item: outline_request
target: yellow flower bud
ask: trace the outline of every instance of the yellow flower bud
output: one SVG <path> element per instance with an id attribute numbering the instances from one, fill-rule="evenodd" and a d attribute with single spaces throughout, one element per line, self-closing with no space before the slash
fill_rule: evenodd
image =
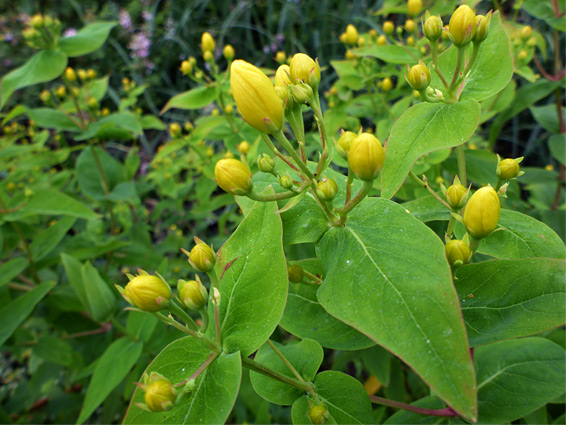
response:
<path id="1" fill-rule="evenodd" d="M 345 36 L 346 43 L 353 45 L 357 42 L 358 36 L 358 32 L 355 26 L 351 24 L 349 24 L 346 29 L 346 38 Z"/>
<path id="2" fill-rule="evenodd" d="M 215 47 L 215 41 L 209 32 L 204 32 L 201 37 L 201 48 L 203 52 L 210 51 L 210 52 L 214 51 Z"/>
<path id="3" fill-rule="evenodd" d="M 176 138 L 180 137 L 182 130 L 179 124 L 177 123 L 171 123 L 169 126 L 169 130 L 171 137 Z"/>
<path id="4" fill-rule="evenodd" d="M 491 19 L 491 11 L 486 15 L 488 16 L 478 15 L 476 17 L 476 30 L 473 39 L 473 43 L 480 43 L 484 41 L 487 37 L 489 32 Z"/>
<path id="5" fill-rule="evenodd" d="M 236 159 L 222 159 L 216 163 L 215 170 L 215 175 L 218 185 L 225 191 L 233 195 L 244 195 L 250 192 L 253 186 L 252 179 L 252 174 L 247 165 Z"/>
<path id="6" fill-rule="evenodd" d="M 414 46 L 415 42 L 415 40 L 413 36 L 409 36 L 406 41 L 408 46 Z"/>
<path id="7" fill-rule="evenodd" d="M 348 155 L 348 163 L 353 172 L 362 180 L 369 181 L 374 179 L 382 168 L 385 158 L 385 153 L 379 140 L 374 135 L 367 133 L 362 133 L 353 140 L 350 147 Z"/>
<path id="8" fill-rule="evenodd" d="M 290 72 L 291 78 L 297 82 L 301 81 L 310 85 L 313 89 L 317 88 L 320 81 L 320 68 L 317 62 L 316 62 L 306 54 L 298 53 L 293 56 L 290 65 Z"/>
<path id="9" fill-rule="evenodd" d="M 386 45 L 387 43 L 387 39 L 385 35 L 380 35 L 377 39 L 377 45 L 382 46 Z"/>
<path id="10" fill-rule="evenodd" d="M 431 80 L 431 76 L 430 72 L 424 62 L 420 61 L 420 63 L 411 67 L 407 76 L 407 80 L 413 89 L 418 90 L 424 90 L 429 85 Z"/>
<path id="11" fill-rule="evenodd" d="M 232 93 L 237 105 L 239 111 L 245 121 L 254 128 L 262 132 L 270 134 L 279 131 L 283 125 L 283 118 L 284 112 L 281 100 L 277 94 L 274 87 L 268 77 L 259 69 L 253 65 L 241 60 L 235 60 L 231 66 L 231 73 L 230 80 Z"/>
<path id="12" fill-rule="evenodd" d="M 317 183 L 316 192 L 319 198 L 324 201 L 329 201 L 333 200 L 336 195 L 338 191 L 338 187 L 336 182 L 330 178 L 323 178 Z"/>
<path id="13" fill-rule="evenodd" d="M 446 191 L 445 196 L 448 204 L 454 209 L 459 209 L 463 207 L 466 203 L 468 195 L 468 191 L 465 186 L 460 183 L 455 183 L 449 187 Z"/>
<path id="14" fill-rule="evenodd" d="M 347 50 L 345 54 L 346 58 L 346 59 L 351 60 L 355 60 L 357 58 L 355 54 L 350 50 Z"/>
<path id="15" fill-rule="evenodd" d="M 203 56 L 203 60 L 204 58 L 205 62 L 212 62 L 214 59 L 212 51 L 210 51 L 206 50 L 208 51 L 204 51 Z"/>
<path id="16" fill-rule="evenodd" d="M 288 267 L 288 273 L 289 281 L 293 283 L 298 283 L 302 282 L 304 275 L 304 271 L 301 266 L 297 265 L 291 265 L 289 266 Z"/>
<path id="17" fill-rule="evenodd" d="M 520 34 L 521 39 L 526 40 L 532 36 L 533 30 L 531 26 L 527 25 L 521 29 Z"/>
<path id="18" fill-rule="evenodd" d="M 508 180 L 512 179 L 516 177 L 520 174 L 520 168 L 519 164 L 523 158 L 515 159 L 509 158 L 500 161 L 497 166 L 496 173 L 499 178 L 503 180 Z"/>
<path id="19" fill-rule="evenodd" d="M 44 19 L 42 15 L 40 14 L 35 14 L 30 20 L 30 25 L 34 28 L 38 29 L 44 25 Z"/>
<path id="20" fill-rule="evenodd" d="M 51 93 L 47 90 L 43 90 L 40 95 L 40 98 L 42 102 L 47 103 L 51 100 Z"/>
<path id="21" fill-rule="evenodd" d="M 272 173 L 274 169 L 275 165 L 273 158 L 272 158 L 268 155 L 264 153 L 263 155 L 258 156 L 257 163 L 258 161 L 258 167 L 261 172 L 270 173 Z"/>
<path id="22" fill-rule="evenodd" d="M 368 33 L 371 39 L 374 40 L 378 37 L 378 34 L 376 30 L 372 29 L 368 31 Z"/>
<path id="23" fill-rule="evenodd" d="M 465 46 L 471 42 L 476 30 L 476 16 L 473 10 L 468 5 L 461 5 L 452 15 L 449 22 L 449 32 L 451 36 L 453 44 L 458 47 Z"/>
<path id="24" fill-rule="evenodd" d="M 225 46 L 223 50 L 223 54 L 226 60 L 229 61 L 230 61 L 234 58 L 235 54 L 235 52 L 234 47 L 228 44 L 228 45 Z"/>
<path id="25" fill-rule="evenodd" d="M 520 50 L 517 56 L 520 61 L 524 61 L 528 56 L 528 52 L 526 50 L 522 49 L 523 50 Z"/>
<path id="26" fill-rule="evenodd" d="M 363 47 L 365 44 L 365 39 L 361 37 L 359 37 L 357 41 L 357 45 L 360 47 Z"/>
<path id="27" fill-rule="evenodd" d="M 98 102 L 95 98 L 91 97 L 88 102 L 88 106 L 92 109 L 97 109 L 98 107 Z M 78 94 L 78 93 L 74 95 L 77 96 Z"/>
<path id="28" fill-rule="evenodd" d="M 343 33 L 339 36 L 340 41 L 344 44 L 347 44 L 347 35 L 345 32 Z"/>
<path id="29" fill-rule="evenodd" d="M 407 32 L 411 33 L 415 31 L 416 27 L 415 21 L 411 19 L 407 19 L 409 20 L 406 20 L 405 25 L 404 27 Z"/>
<path id="30" fill-rule="evenodd" d="M 187 60 L 184 60 L 181 64 L 180 70 L 181 70 L 183 74 L 187 75 L 190 74 L 193 68 L 191 63 Z"/>
<path id="31" fill-rule="evenodd" d="M 144 311 L 151 312 L 157 312 L 167 305 L 171 296 L 171 291 L 169 285 L 159 277 L 141 273 L 138 277 L 133 277 L 121 292 L 125 299 L 131 304 Z"/>
<path id="32" fill-rule="evenodd" d="M 291 73 L 290 68 L 288 65 L 280 65 L 276 72 L 275 79 L 275 86 L 278 87 L 285 87 L 291 84 L 292 84 L 290 77 Z"/>
<path id="33" fill-rule="evenodd" d="M 337 142 L 337 143 L 342 150 L 347 153 L 349 152 L 351 145 L 354 139 L 358 136 L 356 133 L 350 131 L 346 131 L 341 134 L 341 135 Z"/>
<path id="34" fill-rule="evenodd" d="M 59 86 L 56 91 L 57 95 L 61 98 L 65 97 L 66 95 L 66 88 L 63 86 Z"/>
<path id="35" fill-rule="evenodd" d="M 443 23 L 440 17 L 434 15 L 427 18 L 423 25 L 423 32 L 425 36 L 428 40 L 435 41 L 439 39 L 442 35 Z"/>
<path id="36" fill-rule="evenodd" d="M 471 251 L 467 244 L 461 240 L 451 240 L 446 243 L 445 250 L 446 256 L 450 265 L 453 266 L 459 266 L 467 263 L 470 259 L 471 255 Z"/>
<path id="37" fill-rule="evenodd" d="M 480 189 L 471 197 L 466 206 L 464 214 L 464 223 L 471 236 L 477 239 L 485 237 L 496 229 L 500 215 L 500 203 L 499 198 L 495 190 L 491 186 L 487 186 Z"/>
<path id="38" fill-rule="evenodd" d="M 199 310 L 203 308 L 207 303 L 208 297 L 208 293 L 206 289 L 197 276 L 197 280 L 183 281 L 185 280 L 179 280 L 178 285 L 179 295 L 180 299 L 184 305 L 188 308 L 192 310 Z"/>
<path id="39" fill-rule="evenodd" d="M 183 250 L 184 253 L 189 256 L 189 262 L 191 266 L 201 272 L 206 272 L 211 271 L 214 266 L 216 262 L 216 256 L 212 248 L 203 241 L 196 237 L 195 238 L 196 244 L 189 253 Z M 231 161 L 228 159 L 226 160 L 220 160 L 223 161 Z"/>
<path id="40" fill-rule="evenodd" d="M 278 51 L 275 58 L 276 62 L 280 64 L 284 64 L 286 60 L 286 56 L 285 52 L 282 51 Z"/>
<path id="41" fill-rule="evenodd" d="M 389 92 L 392 90 L 393 86 L 392 80 L 389 78 L 385 78 L 382 82 L 381 89 L 385 92 Z"/>
<path id="42" fill-rule="evenodd" d="M 68 81 L 72 82 L 76 81 L 77 77 L 76 73 L 74 69 L 70 67 L 67 67 L 65 71 L 65 77 Z"/>
<path id="43" fill-rule="evenodd" d="M 234 109 L 232 105 L 227 105 L 224 109 L 224 113 L 227 115 L 232 115 L 234 113 Z"/>
<path id="44" fill-rule="evenodd" d="M 77 71 L 78 77 L 79 75 L 80 80 L 84 82 L 85 81 L 88 79 L 88 75 L 86 70 L 82 69 L 80 69 Z"/>
<path id="45" fill-rule="evenodd" d="M 315 425 L 324 425 L 330 416 L 327 408 L 323 405 L 316 405 L 311 407 L 309 411 L 308 416 L 311 422 Z"/>
<path id="46" fill-rule="evenodd" d="M 293 99 L 293 101 L 299 104 L 305 104 L 308 100 L 312 98 L 313 94 L 313 89 L 308 85 L 304 83 L 300 83 L 295 85 L 289 86 L 289 89 Z"/>
<path id="47" fill-rule="evenodd" d="M 169 380 L 164 379 L 162 380 L 158 380 L 148 385 L 144 397 L 145 404 L 151 412 L 158 412 L 167 411 L 172 408 L 176 398 L 177 392 Z"/>
<path id="48" fill-rule="evenodd" d="M 408 8 L 409 15 L 414 16 L 415 16 L 419 15 L 422 9 L 422 0 L 408 0 L 407 4 Z"/>
<path id="49" fill-rule="evenodd" d="M 282 175 L 279 179 L 279 185 L 285 189 L 292 189 L 294 184 L 293 181 L 293 180 L 290 176 L 286 175 Z"/>
<path id="50" fill-rule="evenodd" d="M 87 78 L 91 80 L 94 80 L 96 78 L 97 74 L 95 70 L 93 69 L 88 69 L 87 72 Z"/>
<path id="51" fill-rule="evenodd" d="M 383 25 L 383 32 L 388 35 L 390 35 L 394 33 L 395 27 L 394 23 L 390 21 L 386 21 Z"/>
<path id="52" fill-rule="evenodd" d="M 105 108 L 107 107 L 103 108 L 101 112 L 102 116 L 106 117 L 106 116 L 110 115 L 110 111 L 109 108 Z"/>
<path id="53" fill-rule="evenodd" d="M 240 153 L 244 154 L 244 155 L 249 153 L 250 149 L 250 146 L 248 142 L 246 141 L 242 141 L 238 146 L 237 148 Z"/>

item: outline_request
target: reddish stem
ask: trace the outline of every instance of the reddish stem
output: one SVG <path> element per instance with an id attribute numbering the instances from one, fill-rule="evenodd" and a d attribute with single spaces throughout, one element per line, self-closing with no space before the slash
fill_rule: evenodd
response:
<path id="1" fill-rule="evenodd" d="M 409 411 L 419 414 L 432 416 L 453 417 L 457 417 L 458 415 L 452 408 L 448 407 L 441 409 L 431 409 L 423 408 L 392 400 L 386 399 L 381 397 L 370 395 L 369 397 L 371 402 L 395 408 L 397 408 Z"/>

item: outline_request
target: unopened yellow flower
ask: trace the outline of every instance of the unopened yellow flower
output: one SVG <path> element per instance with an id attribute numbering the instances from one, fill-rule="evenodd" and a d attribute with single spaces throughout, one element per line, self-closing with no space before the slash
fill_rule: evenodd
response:
<path id="1" fill-rule="evenodd" d="M 429 70 L 425 64 L 422 61 L 418 64 L 413 66 L 409 71 L 407 78 L 407 80 L 413 89 L 418 90 L 423 90 L 427 88 L 430 83 L 431 79 L 431 75 Z"/>
<path id="2" fill-rule="evenodd" d="M 500 216 L 500 204 L 499 197 L 495 190 L 490 185 L 477 190 L 467 203 L 464 214 L 464 223 L 468 231 L 474 238 L 479 239 L 487 236 L 496 229 Z"/>
<path id="3" fill-rule="evenodd" d="M 475 13 L 468 5 L 461 5 L 452 15 L 449 22 L 449 32 L 452 38 L 453 44 L 458 47 L 464 46 L 470 43 L 475 33 L 477 22 Z"/>
<path id="4" fill-rule="evenodd" d="M 409 15 L 414 16 L 415 16 L 419 15 L 422 9 L 422 0 L 408 0 L 407 4 L 409 13 Z"/>
<path id="5" fill-rule="evenodd" d="M 298 53 L 293 56 L 290 65 L 290 74 L 293 79 L 298 82 L 301 81 L 310 85 L 313 89 L 317 87 L 320 80 L 320 68 L 317 62 L 307 55 L 302 53 Z"/>
<path id="6" fill-rule="evenodd" d="M 242 60 L 235 60 L 231 66 L 231 72 L 230 81 L 232 94 L 236 102 L 239 112 L 247 123 L 258 130 L 265 133 L 271 134 L 277 132 L 282 128 L 284 115 L 283 106 L 281 100 L 277 94 L 273 85 L 269 79 L 260 69 L 249 63 Z"/>
<path id="7" fill-rule="evenodd" d="M 177 392 L 169 380 L 164 379 L 162 380 L 158 380 L 148 385 L 148 386 L 145 392 L 144 399 L 145 403 L 150 411 L 155 412 L 160 412 L 169 410 L 173 407 L 177 394 Z"/>
<path id="8" fill-rule="evenodd" d="M 361 180 L 368 181 L 373 180 L 381 169 L 385 159 L 385 153 L 379 140 L 374 135 L 367 133 L 362 133 L 352 141 L 348 154 L 348 162 L 351 169 Z"/>
<path id="9" fill-rule="evenodd" d="M 229 44 L 224 47 L 223 52 L 225 59 L 229 61 L 233 59 L 235 55 L 235 51 L 233 47 L 233 46 L 229 45 Z"/>
<path id="10" fill-rule="evenodd" d="M 466 243 L 461 240 L 452 240 L 446 243 L 445 249 L 446 255 L 450 265 L 455 266 L 459 266 L 468 262 L 471 256 L 471 251 Z"/>
<path id="11" fill-rule="evenodd" d="M 201 37 L 201 47 L 203 52 L 210 51 L 212 52 L 215 48 L 215 41 L 211 34 L 207 32 L 204 32 Z"/>
<path id="12" fill-rule="evenodd" d="M 345 35 L 346 33 L 345 39 L 347 43 L 353 45 L 357 42 L 358 38 L 358 32 L 355 26 L 351 24 L 349 24 L 346 29 Z"/>
<path id="13" fill-rule="evenodd" d="M 203 308 L 207 303 L 208 299 L 208 293 L 206 289 L 202 283 L 198 280 L 188 280 L 190 281 L 179 280 L 178 286 L 179 290 L 179 295 L 180 299 L 186 307 L 192 310 L 199 310 Z"/>
<path id="14" fill-rule="evenodd" d="M 222 159 L 216 163 L 215 170 L 215 176 L 218 184 L 225 192 L 235 195 L 244 195 L 250 192 L 253 186 L 252 179 L 252 174 L 249 168 L 242 162 L 236 159 Z"/>
<path id="15" fill-rule="evenodd" d="M 159 277 L 146 274 L 142 274 L 132 278 L 123 290 L 123 295 L 126 300 L 143 311 L 152 312 L 156 312 L 162 309 L 169 300 L 171 296 L 171 291 L 169 285 Z"/>

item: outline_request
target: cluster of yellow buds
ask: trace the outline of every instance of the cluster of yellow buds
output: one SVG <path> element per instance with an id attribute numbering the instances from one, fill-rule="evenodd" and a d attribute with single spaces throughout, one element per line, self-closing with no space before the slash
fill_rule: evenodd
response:
<path id="1" fill-rule="evenodd" d="M 537 38 L 534 34 L 533 27 L 527 25 L 511 34 L 512 51 L 516 62 L 520 65 L 525 65 L 531 60 L 534 55 L 534 49 L 537 44 Z"/>
<path id="2" fill-rule="evenodd" d="M 196 65 L 196 58 L 192 57 L 189 57 L 189 58 L 181 62 L 180 71 L 185 75 L 191 75 L 195 69 Z"/>
<path id="3" fill-rule="evenodd" d="M 448 35 L 454 45 L 458 47 L 463 47 L 473 41 L 475 43 L 481 43 L 487 38 L 489 31 L 491 19 L 491 11 L 486 16 L 480 15 L 476 16 L 475 12 L 468 5 L 461 5 L 451 16 L 448 27 Z"/>
<path id="4" fill-rule="evenodd" d="M 357 29 L 354 25 L 350 24 L 346 26 L 346 31 L 340 35 L 340 41 L 345 44 L 354 45 L 356 45 L 358 41 L 359 34 Z"/>
<path id="5" fill-rule="evenodd" d="M 29 47 L 36 49 L 47 49 L 55 46 L 61 33 L 61 23 L 58 18 L 53 18 L 47 15 L 36 14 L 29 19 L 27 28 L 22 31 L 22 35 Z"/>

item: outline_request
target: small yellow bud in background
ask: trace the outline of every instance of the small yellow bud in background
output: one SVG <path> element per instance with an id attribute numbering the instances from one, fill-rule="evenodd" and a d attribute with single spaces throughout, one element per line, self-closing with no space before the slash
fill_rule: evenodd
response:
<path id="1" fill-rule="evenodd" d="M 159 277 L 146 274 L 142 274 L 132 278 L 123 290 L 119 289 L 126 301 L 140 309 L 147 312 L 156 312 L 167 306 L 171 296 L 171 290 L 168 284 Z"/>
<path id="2" fill-rule="evenodd" d="M 359 37 L 357 41 L 357 45 L 360 47 L 363 47 L 365 44 L 365 39 L 361 37 Z"/>
<path id="3" fill-rule="evenodd" d="M 274 82 L 276 87 L 285 87 L 291 84 L 292 84 L 290 77 L 290 67 L 286 64 L 279 66 L 279 67 L 276 72 Z"/>
<path id="4" fill-rule="evenodd" d="M 184 281 L 179 279 L 178 284 L 179 296 L 182 303 L 188 308 L 197 311 L 201 309 L 207 304 L 208 298 L 208 293 L 206 289 L 197 276 L 197 280 Z"/>
<path id="5" fill-rule="evenodd" d="M 215 177 L 219 186 L 226 192 L 235 195 L 244 195 L 250 192 L 253 187 L 252 178 L 252 174 L 247 165 L 236 159 L 222 159 L 216 163 L 215 170 Z"/>
<path id="6" fill-rule="evenodd" d="M 376 376 L 372 374 L 367 379 L 364 383 L 364 388 L 368 394 L 369 395 L 374 395 L 381 389 L 382 385 Z"/>
<path id="7" fill-rule="evenodd" d="M 88 69 L 87 73 L 87 77 L 88 79 L 93 80 L 96 78 L 97 74 L 95 70 L 93 69 Z"/>
<path id="8" fill-rule="evenodd" d="M 418 90 L 422 90 L 426 89 L 429 85 L 431 80 L 431 76 L 430 72 L 424 62 L 420 61 L 420 63 L 411 67 L 407 76 L 407 80 L 413 89 Z"/>
<path id="9" fill-rule="evenodd" d="M 407 32 L 411 33 L 415 31 L 416 27 L 415 21 L 411 19 L 407 19 L 409 20 L 406 20 L 404 27 Z"/>
<path id="10" fill-rule="evenodd" d="M 527 25 L 521 29 L 520 34 L 521 39 L 526 40 L 532 36 L 533 32 L 533 30 L 531 26 Z"/>
<path id="11" fill-rule="evenodd" d="M 526 50 L 522 49 L 523 50 L 520 50 L 517 56 L 517 57 L 520 61 L 524 61 L 528 56 L 528 52 Z"/>
<path id="12" fill-rule="evenodd" d="M 521 175 L 520 167 L 519 163 L 523 160 L 523 156 L 522 158 L 514 159 L 510 158 L 499 161 L 497 166 L 496 173 L 499 178 L 503 180 L 509 180 Z"/>
<path id="13" fill-rule="evenodd" d="M 449 22 L 449 31 L 453 44 L 458 47 L 465 46 L 471 42 L 476 30 L 476 16 L 473 10 L 468 5 L 461 5 L 452 15 Z"/>
<path id="14" fill-rule="evenodd" d="M 345 32 L 343 33 L 339 36 L 339 40 L 344 44 L 347 44 L 347 35 Z"/>
<path id="15" fill-rule="evenodd" d="M 356 133 L 349 131 L 344 131 L 341 135 L 337 142 L 338 145 L 344 152 L 348 153 L 350 149 L 352 143 L 354 139 L 358 136 Z"/>
<path id="16" fill-rule="evenodd" d="M 107 107 L 103 108 L 101 112 L 102 116 L 106 117 L 106 116 L 110 115 L 110 111 L 109 108 L 105 108 Z"/>
<path id="17" fill-rule="evenodd" d="M 345 54 L 347 60 L 355 60 L 357 57 L 351 50 L 347 50 Z"/>
<path id="18" fill-rule="evenodd" d="M 284 112 L 282 103 L 274 87 L 268 77 L 258 68 L 251 64 L 242 60 L 235 60 L 231 66 L 231 72 L 230 81 L 232 93 L 237 105 L 239 112 L 247 123 L 259 131 L 270 134 L 279 131 L 283 125 Z"/>
<path id="19" fill-rule="evenodd" d="M 407 4 L 408 8 L 409 15 L 414 16 L 415 16 L 419 15 L 422 9 L 422 0 L 408 0 Z"/>
<path id="20" fill-rule="evenodd" d="M 289 265 L 288 268 L 288 273 L 289 281 L 293 283 L 301 283 L 304 277 L 304 271 L 301 266 L 297 265 Z"/>
<path id="21" fill-rule="evenodd" d="M 178 123 L 171 123 L 169 126 L 169 132 L 172 138 L 176 139 L 177 138 L 181 136 L 182 129 Z"/>
<path id="22" fill-rule="evenodd" d="M 443 32 L 442 30 L 443 26 L 443 22 L 439 16 L 434 16 L 434 15 L 427 18 L 423 25 L 423 32 L 425 36 L 428 40 L 434 41 L 438 40 L 441 36 Z"/>
<path id="23" fill-rule="evenodd" d="M 280 64 L 284 64 L 286 61 L 286 56 L 285 52 L 281 51 L 279 51 L 276 53 L 275 60 L 276 62 Z"/>
<path id="24" fill-rule="evenodd" d="M 233 47 L 234 46 L 228 45 L 225 46 L 223 50 L 223 54 L 225 58 L 227 61 L 231 61 L 235 56 L 235 51 Z"/>
<path id="25" fill-rule="evenodd" d="M 59 86 L 56 91 L 56 94 L 61 98 L 65 97 L 66 95 L 66 88 L 63 86 Z"/>
<path id="26" fill-rule="evenodd" d="M 467 263 L 470 259 L 471 255 L 471 251 L 467 244 L 461 240 L 451 240 L 446 243 L 445 250 L 446 256 L 450 265 L 456 267 Z"/>
<path id="27" fill-rule="evenodd" d="M 414 46 L 415 42 L 415 40 L 413 36 L 409 36 L 406 41 L 408 46 Z"/>
<path id="28" fill-rule="evenodd" d="M 44 19 L 42 15 L 40 14 L 35 14 L 30 20 L 30 25 L 34 28 L 38 29 L 42 27 L 44 24 Z"/>
<path id="29" fill-rule="evenodd" d="M 65 71 L 65 77 L 69 82 L 73 82 L 76 81 L 77 77 L 76 73 L 74 69 L 70 67 L 67 67 Z"/>
<path id="30" fill-rule="evenodd" d="M 353 140 L 350 147 L 348 155 L 348 162 L 350 167 L 357 177 L 365 181 L 369 181 L 374 179 L 382 168 L 385 158 L 385 153 L 379 140 L 374 135 L 367 133 L 362 133 Z"/>
<path id="31" fill-rule="evenodd" d="M 212 62 L 214 59 L 212 51 L 210 51 L 206 50 L 208 51 L 204 51 L 203 56 L 203 60 L 204 58 L 205 62 Z"/>
<path id="32" fill-rule="evenodd" d="M 346 33 L 346 35 L 345 39 L 347 44 L 349 44 L 353 45 L 357 42 L 358 38 L 358 32 L 355 26 L 351 24 L 349 24 L 346 29 L 345 35 Z"/>
<path id="33" fill-rule="evenodd" d="M 336 195 L 338 191 L 338 187 L 336 182 L 330 178 L 323 178 L 317 183 L 316 192 L 319 198 L 324 201 L 329 201 L 333 200 Z"/>
<path id="34" fill-rule="evenodd" d="M 316 405 L 311 407 L 309 411 L 308 416 L 311 422 L 315 425 L 324 425 L 329 418 L 330 414 L 327 408 L 323 405 Z"/>
<path id="35" fill-rule="evenodd" d="M 286 175 L 282 175 L 279 179 L 279 185 L 285 189 L 292 189 L 294 184 L 293 181 L 293 180 L 290 176 Z"/>
<path id="36" fill-rule="evenodd" d="M 188 254 L 186 250 L 182 250 L 184 254 L 189 256 L 189 262 L 191 266 L 201 272 L 207 272 L 211 270 L 214 266 L 216 262 L 216 256 L 212 248 L 203 241 L 196 237 L 194 239 L 196 244 Z M 227 159 L 222 161 L 232 161 Z"/>
<path id="37" fill-rule="evenodd" d="M 476 17 L 476 30 L 473 39 L 473 43 L 480 43 L 484 41 L 487 37 L 489 33 L 491 18 L 491 11 L 486 15 L 488 16 L 478 15 Z"/>
<path id="38" fill-rule="evenodd" d="M 88 75 L 86 70 L 82 69 L 80 69 L 77 71 L 78 77 L 79 75 L 80 80 L 84 82 L 85 81 L 88 79 Z"/>
<path id="39" fill-rule="evenodd" d="M 477 190 L 467 203 L 464 214 L 464 223 L 471 236 L 477 239 L 485 237 L 496 229 L 500 215 L 500 203 L 499 198 L 495 190 L 490 185 Z"/>
<path id="40" fill-rule="evenodd" d="M 184 60 L 181 64 L 180 70 L 181 70 L 183 74 L 187 75 L 191 73 L 193 68 L 192 64 L 187 60 Z"/>
<path id="41" fill-rule="evenodd" d="M 44 103 L 48 103 L 51 99 L 51 93 L 47 90 L 43 90 L 40 95 L 40 100 Z"/>
<path id="42" fill-rule="evenodd" d="M 218 109 L 216 108 L 215 108 L 211 111 L 211 115 L 214 116 L 219 116 L 220 113 Z"/>
<path id="43" fill-rule="evenodd" d="M 548 164 L 545 166 L 545 170 L 550 171 L 554 171 L 554 166 L 552 164 Z"/>
<path id="44" fill-rule="evenodd" d="M 237 148 L 239 152 L 245 155 L 248 154 L 250 150 L 250 146 L 248 142 L 246 141 L 242 141 L 238 146 Z"/>
<path id="45" fill-rule="evenodd" d="M 301 81 L 315 89 L 317 88 L 320 81 L 320 65 L 307 55 L 302 53 L 298 53 L 293 56 L 290 65 L 290 72 L 291 78 L 298 82 Z"/>
<path id="46" fill-rule="evenodd" d="M 378 34 L 376 30 L 372 29 L 368 31 L 368 33 L 371 39 L 374 40 L 378 37 Z"/>
<path id="47" fill-rule="evenodd" d="M 144 397 L 145 404 L 151 412 L 158 412 L 167 411 L 172 408 L 176 398 L 177 392 L 169 380 L 164 379 L 162 380 L 158 380 L 148 385 Z"/>
<path id="48" fill-rule="evenodd" d="M 98 102 L 95 98 L 91 97 L 88 102 L 88 106 L 92 109 L 97 109 L 98 107 Z"/>
<path id="49" fill-rule="evenodd" d="M 227 105 L 224 109 L 224 113 L 227 115 L 232 115 L 234 113 L 234 109 L 232 105 Z"/>
<path id="50" fill-rule="evenodd" d="M 390 21 L 386 21 L 383 25 L 383 32 L 388 35 L 390 35 L 394 33 L 395 27 L 394 23 Z"/>
<path id="51" fill-rule="evenodd" d="M 215 47 L 215 41 L 211 34 L 207 32 L 204 32 L 201 37 L 201 48 L 203 52 L 209 51 L 210 52 L 214 51 Z"/>
<path id="52" fill-rule="evenodd" d="M 454 209 L 459 209 L 463 207 L 466 203 L 468 195 L 468 191 L 465 186 L 462 185 L 459 181 L 456 184 L 456 182 L 447 189 L 445 196 L 448 204 Z"/>
<path id="53" fill-rule="evenodd" d="M 298 104 L 305 104 L 308 100 L 312 98 L 313 94 L 313 89 L 308 85 L 304 83 L 288 86 L 294 102 Z"/>
<path id="54" fill-rule="evenodd" d="M 382 82 L 381 89 L 385 92 L 390 92 L 393 88 L 393 84 L 391 79 L 390 78 L 386 78 L 382 80 Z"/>
<path id="55" fill-rule="evenodd" d="M 387 44 L 387 39 L 385 35 L 380 35 L 377 40 L 377 43 L 379 46 L 383 46 Z"/>
<path id="56" fill-rule="evenodd" d="M 274 160 L 269 155 L 264 153 L 263 155 L 258 156 L 257 163 L 258 163 L 258 167 L 261 172 L 270 173 L 272 173 L 274 169 L 275 165 Z"/>

